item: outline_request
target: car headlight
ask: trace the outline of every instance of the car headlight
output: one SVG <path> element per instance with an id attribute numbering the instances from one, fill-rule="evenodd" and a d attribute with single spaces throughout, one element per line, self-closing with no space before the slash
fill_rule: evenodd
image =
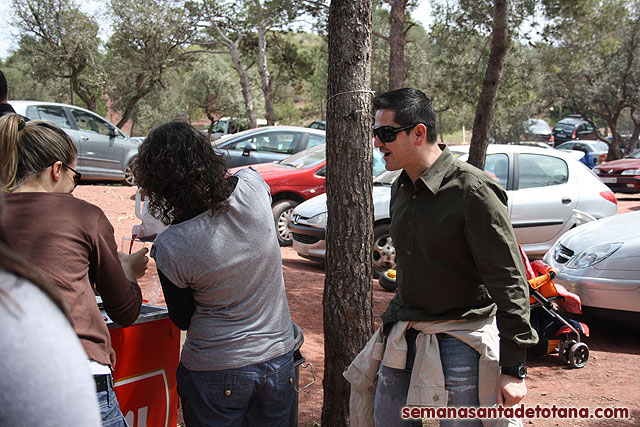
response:
<path id="1" fill-rule="evenodd" d="M 599 175 L 603 173 L 600 169 L 595 168 L 594 167 L 593 172 Z"/>
<path id="2" fill-rule="evenodd" d="M 327 218 L 327 211 L 321 213 L 314 216 L 308 220 L 308 223 L 311 224 L 325 226 L 326 228 Z"/>
<path id="3" fill-rule="evenodd" d="M 621 172 L 621 175 L 640 175 L 640 169 L 629 169 Z"/>
<path id="4" fill-rule="evenodd" d="M 581 269 L 589 267 L 598 263 L 610 256 L 623 246 L 623 242 L 613 242 L 615 243 L 610 243 L 594 246 L 580 253 L 569 261 L 566 266 L 567 268 L 576 269 Z"/>

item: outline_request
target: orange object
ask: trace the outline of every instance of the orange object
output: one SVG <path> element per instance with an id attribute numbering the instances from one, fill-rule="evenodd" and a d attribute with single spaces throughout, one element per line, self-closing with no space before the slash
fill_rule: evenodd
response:
<path id="1" fill-rule="evenodd" d="M 116 364 L 114 374 L 114 387 L 120 406 L 129 426 L 164 427 L 177 425 L 178 400 L 176 378 L 176 370 L 179 362 L 180 342 L 180 331 L 168 317 L 134 325 L 127 328 L 115 327 L 110 330 L 112 345 L 116 353 Z"/>

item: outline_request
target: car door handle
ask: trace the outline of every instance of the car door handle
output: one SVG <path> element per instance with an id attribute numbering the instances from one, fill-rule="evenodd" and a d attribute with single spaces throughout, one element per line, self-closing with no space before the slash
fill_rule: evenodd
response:
<path id="1" fill-rule="evenodd" d="M 572 198 L 567 197 L 563 197 L 562 199 L 562 203 L 565 204 L 570 204 L 572 200 L 570 199 Z"/>
<path id="2" fill-rule="evenodd" d="M 85 136 L 81 136 L 81 137 L 80 139 L 84 141 L 90 140 L 89 139 L 89 138 Z"/>

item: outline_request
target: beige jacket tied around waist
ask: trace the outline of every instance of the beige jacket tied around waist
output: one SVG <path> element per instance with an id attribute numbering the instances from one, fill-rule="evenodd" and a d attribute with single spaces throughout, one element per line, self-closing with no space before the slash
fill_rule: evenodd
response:
<path id="1" fill-rule="evenodd" d="M 350 426 L 373 426 L 373 412 L 376 384 L 380 361 L 389 368 L 404 369 L 406 365 L 407 347 L 405 332 L 411 327 L 419 331 L 416 341 L 416 352 L 407 399 L 407 406 L 434 407 L 443 407 L 447 405 L 447 395 L 436 333 L 446 333 L 474 348 L 480 354 L 479 365 L 479 379 L 478 390 L 480 407 L 496 406 L 496 389 L 499 372 L 499 334 L 494 317 L 480 319 L 422 322 L 399 321 L 394 325 L 385 341 L 380 327 L 343 374 L 351 386 L 350 405 Z M 520 420 L 483 420 L 484 426 L 522 425 Z"/>

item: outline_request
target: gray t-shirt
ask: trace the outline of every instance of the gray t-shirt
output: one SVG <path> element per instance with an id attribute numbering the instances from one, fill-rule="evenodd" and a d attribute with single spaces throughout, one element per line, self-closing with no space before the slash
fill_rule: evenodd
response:
<path id="1" fill-rule="evenodd" d="M 170 226 L 158 235 L 153 245 L 152 254 L 160 271 L 179 288 L 192 287 L 195 307 L 181 355 L 181 363 L 189 370 L 202 371 L 231 369 L 263 362 L 291 351 L 294 345 L 291 320 L 283 280 L 281 255 L 272 214 L 269 187 L 254 169 L 244 169 L 237 172 L 238 182 L 229 200 L 230 206 L 228 212 L 211 215 L 209 211 L 181 223 Z"/>
<path id="2" fill-rule="evenodd" d="M 90 373 L 88 360 L 79 340 L 67 319 L 48 297 L 31 283 L 4 272 L 0 272 L 0 426 L 78 426 L 97 427 L 102 425 L 98 403 L 95 382 Z"/>

